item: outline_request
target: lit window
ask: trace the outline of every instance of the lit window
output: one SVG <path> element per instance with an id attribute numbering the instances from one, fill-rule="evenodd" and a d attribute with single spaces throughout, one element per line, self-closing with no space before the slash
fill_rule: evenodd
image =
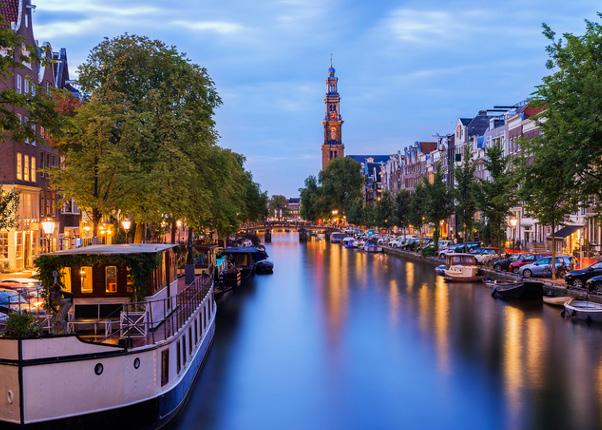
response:
<path id="1" fill-rule="evenodd" d="M 71 267 L 65 267 L 60 270 L 61 280 L 62 284 L 65 291 L 71 292 Z"/>
<path id="2" fill-rule="evenodd" d="M 117 266 L 105 266 L 105 285 L 107 293 L 117 293 Z"/>
<path id="3" fill-rule="evenodd" d="M 30 90 L 30 82 L 26 77 L 24 80 L 24 84 L 23 88 L 24 90 L 24 94 L 29 94 Z"/>
<path id="4" fill-rule="evenodd" d="M 17 152 L 16 170 L 16 174 L 17 180 L 22 180 L 22 154 L 19 152 Z"/>
<path id="5" fill-rule="evenodd" d="M 30 165 L 29 161 L 30 161 L 29 155 L 25 154 L 23 158 L 24 158 L 23 163 L 23 180 L 25 181 L 29 181 L 30 179 Z"/>
<path id="6" fill-rule="evenodd" d="M 0 259 L 8 259 L 9 254 L 8 253 L 9 246 L 8 243 L 8 232 L 3 232 L 5 233 L 0 233 Z"/>
<path id="7" fill-rule="evenodd" d="M 80 269 L 80 277 L 81 293 L 93 293 L 93 274 L 91 266 L 82 266 Z"/>
<path id="8" fill-rule="evenodd" d="M 37 157 L 33 156 L 31 158 L 31 180 L 32 182 L 36 182 L 36 158 Z"/>

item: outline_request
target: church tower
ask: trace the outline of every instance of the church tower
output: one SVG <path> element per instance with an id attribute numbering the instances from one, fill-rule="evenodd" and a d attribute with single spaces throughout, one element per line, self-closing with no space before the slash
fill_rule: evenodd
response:
<path id="1" fill-rule="evenodd" d="M 331 58 L 331 63 L 328 72 L 329 76 L 326 80 L 325 113 L 323 122 L 324 130 L 324 139 L 322 147 L 322 170 L 324 170 L 331 159 L 344 157 L 344 146 L 342 142 L 342 127 L 343 121 L 340 112 L 340 98 L 337 87 L 338 79 L 335 75 L 335 71 Z"/>

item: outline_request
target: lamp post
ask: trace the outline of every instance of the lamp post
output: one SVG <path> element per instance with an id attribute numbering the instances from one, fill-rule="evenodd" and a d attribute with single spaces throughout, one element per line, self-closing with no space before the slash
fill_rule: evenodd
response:
<path id="1" fill-rule="evenodd" d="M 519 220 L 515 217 L 512 217 L 509 222 L 512 227 L 513 231 L 513 239 L 512 248 L 514 249 L 516 246 L 516 228 L 518 221 Z"/>
<path id="2" fill-rule="evenodd" d="M 50 240 L 55 228 L 55 224 L 53 220 L 49 218 L 46 219 L 46 220 L 41 223 L 46 239 L 46 244 L 47 252 L 51 252 L 51 244 Z"/>
<path id="3" fill-rule="evenodd" d="M 131 222 L 129 219 L 125 219 L 121 221 L 122 227 L 124 229 L 126 238 L 126 243 L 129 243 L 129 239 L 128 234 L 131 227 Z"/>

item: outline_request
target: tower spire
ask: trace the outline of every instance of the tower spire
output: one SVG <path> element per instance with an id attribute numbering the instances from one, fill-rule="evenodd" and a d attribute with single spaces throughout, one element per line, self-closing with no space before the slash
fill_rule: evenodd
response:
<path id="1" fill-rule="evenodd" d="M 328 70 L 328 76 L 326 80 L 325 115 L 322 123 L 324 128 L 324 140 L 322 146 L 322 169 L 325 169 L 327 165 L 332 159 L 344 157 L 344 146 L 342 142 L 342 127 L 343 121 L 340 112 L 340 96 L 338 92 L 338 79 L 335 74 L 335 70 L 333 66 L 333 55 L 331 54 L 331 61 Z"/>

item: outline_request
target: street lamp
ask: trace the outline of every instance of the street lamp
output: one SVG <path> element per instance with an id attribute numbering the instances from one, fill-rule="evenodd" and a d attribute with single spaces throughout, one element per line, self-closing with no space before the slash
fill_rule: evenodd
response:
<path id="1" fill-rule="evenodd" d="M 49 218 L 48 218 L 40 224 L 42 224 L 42 226 L 43 230 L 46 237 L 47 248 L 47 252 L 51 252 L 50 240 L 55 228 L 55 223 Z"/>
<path id="2" fill-rule="evenodd" d="M 515 217 L 512 217 L 509 222 L 512 227 L 513 231 L 513 244 L 512 248 L 514 249 L 516 246 L 516 228 L 518 221 L 519 220 Z"/>
<path id="3" fill-rule="evenodd" d="M 121 221 L 122 227 L 124 229 L 126 237 L 126 243 L 129 243 L 128 233 L 131 227 L 131 222 L 129 219 L 125 219 Z"/>

